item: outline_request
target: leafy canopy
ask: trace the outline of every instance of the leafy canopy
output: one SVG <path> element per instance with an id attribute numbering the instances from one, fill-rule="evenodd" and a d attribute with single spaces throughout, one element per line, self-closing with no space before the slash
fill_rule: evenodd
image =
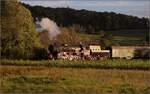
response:
<path id="1" fill-rule="evenodd" d="M 35 32 L 35 27 L 33 23 L 33 19 L 29 10 L 24 7 L 16 0 L 3 0 L 2 2 L 1 0 L 2 10 L 2 22 L 1 20 L 2 24 L 1 39 L 2 44 L 1 47 L 2 57 L 13 59 L 20 58 L 30 58 L 34 55 L 33 53 L 33 49 L 40 46 L 40 43 L 38 39 L 37 32 Z"/>

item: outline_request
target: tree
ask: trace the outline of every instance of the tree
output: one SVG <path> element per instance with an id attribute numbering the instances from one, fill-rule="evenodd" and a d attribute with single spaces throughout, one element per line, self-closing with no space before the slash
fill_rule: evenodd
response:
<path id="1" fill-rule="evenodd" d="M 48 53 L 46 49 L 44 48 L 35 48 L 34 51 L 35 55 L 36 54 L 33 59 L 35 60 L 39 60 L 48 59 Z"/>
<path id="2" fill-rule="evenodd" d="M 57 40 L 55 42 L 59 44 L 66 44 L 67 43 L 69 45 L 77 45 L 82 41 L 84 43 L 85 43 L 89 42 L 89 38 L 85 37 L 82 37 L 77 34 L 79 33 L 76 33 L 75 29 L 71 27 L 62 27 L 64 28 L 60 28 L 61 32 L 57 37 Z"/>
<path id="3" fill-rule="evenodd" d="M 50 38 L 49 40 L 49 35 L 47 30 L 43 30 L 42 32 L 39 32 L 39 36 L 40 40 L 42 46 L 47 49 L 49 45 L 51 42 Z"/>
<path id="4" fill-rule="evenodd" d="M 102 47 L 102 49 L 109 49 L 112 44 L 112 36 L 108 34 L 107 35 L 104 31 L 100 31 L 100 44 Z"/>
<path id="5" fill-rule="evenodd" d="M 37 33 L 35 30 L 35 27 L 33 23 L 33 19 L 29 10 L 24 7 L 16 0 L 3 0 L 1 1 L 2 9 L 2 23 L 1 40 L 1 51 L 2 57 L 12 59 L 20 59 L 18 58 L 28 59 L 32 58 L 34 55 L 33 51 L 35 47 L 40 47 L 40 44 Z"/>
<path id="6" fill-rule="evenodd" d="M 134 57 L 140 59 L 138 58 L 146 59 L 150 59 L 150 49 L 148 48 L 144 48 L 140 49 L 136 49 L 134 55 Z"/>

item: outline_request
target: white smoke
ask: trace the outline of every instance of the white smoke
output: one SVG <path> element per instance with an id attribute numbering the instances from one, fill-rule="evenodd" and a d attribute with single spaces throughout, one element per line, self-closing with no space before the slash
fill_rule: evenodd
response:
<path id="1" fill-rule="evenodd" d="M 50 41 L 51 40 L 53 40 L 57 35 L 61 33 L 61 30 L 60 32 L 59 28 L 56 23 L 48 18 L 42 18 L 41 22 L 40 23 L 40 24 L 42 28 L 43 29 L 48 31 Z"/>

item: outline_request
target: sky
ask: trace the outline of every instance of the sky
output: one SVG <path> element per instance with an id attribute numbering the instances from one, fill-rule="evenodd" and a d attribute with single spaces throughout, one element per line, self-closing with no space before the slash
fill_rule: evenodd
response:
<path id="1" fill-rule="evenodd" d="M 80 9 L 84 9 L 93 11 L 102 12 L 106 11 L 109 12 L 113 12 L 125 14 L 130 15 L 141 17 L 145 17 L 150 18 L 150 0 L 22 0 L 20 1 L 31 5 L 33 6 L 38 5 L 40 5 L 46 7 L 54 7 L 52 8 L 61 7 L 68 7 L 80 10 Z"/>

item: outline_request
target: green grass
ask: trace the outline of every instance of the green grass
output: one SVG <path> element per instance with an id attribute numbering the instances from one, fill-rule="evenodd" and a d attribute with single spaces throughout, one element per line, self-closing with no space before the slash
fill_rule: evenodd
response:
<path id="1" fill-rule="evenodd" d="M 142 30 L 138 29 L 140 30 L 136 29 L 138 30 L 122 30 L 110 31 L 106 31 L 107 33 L 112 35 L 115 36 L 129 37 L 135 37 L 142 38 L 149 34 L 149 31 L 147 30 Z"/>
<path id="2" fill-rule="evenodd" d="M 0 78 L 1 85 L 0 83 L 0 93 L 14 93 L 23 94 L 21 93 L 36 94 L 50 93 L 59 94 L 92 94 L 90 93 L 99 94 L 149 94 L 150 92 L 150 83 L 149 85 L 150 74 L 149 70 L 148 70 L 150 66 L 150 62 L 147 60 L 137 60 L 115 59 L 113 60 L 109 59 L 111 60 L 91 61 L 67 61 L 59 60 L 51 61 L 45 60 L 41 61 L 19 60 L 1 60 L 0 73 L 1 77 Z"/>
<path id="3" fill-rule="evenodd" d="M 109 59 L 107 60 L 90 61 L 77 61 L 61 60 L 47 60 L 39 61 L 35 61 L 25 60 L 27 61 L 21 60 L 1 60 L 1 65 L 7 65 L 24 66 L 39 66 L 56 67 L 64 67 L 68 68 L 66 67 L 77 68 L 90 68 L 107 69 L 141 69 L 146 70 L 150 69 L 150 64 L 149 60 L 140 60 L 136 59 L 134 60 L 118 59 Z"/>
<path id="4" fill-rule="evenodd" d="M 98 34 L 90 34 L 82 33 L 78 33 L 79 36 L 83 38 L 88 38 L 94 40 L 99 40 L 100 39 L 100 35 Z"/>
<path id="5" fill-rule="evenodd" d="M 150 77 L 149 75 L 149 71 L 135 70 L 127 70 L 103 69 L 93 69 L 89 68 L 83 69 L 77 68 L 79 69 L 73 68 L 53 68 L 45 67 L 39 66 L 41 67 L 33 66 L 1 66 L 0 75 L 1 73 L 1 79 L 0 77 L 1 82 L 1 86 L 0 93 L 15 93 L 19 94 L 26 93 L 30 94 L 34 93 L 39 94 L 43 93 L 66 94 L 92 94 L 90 93 L 99 94 L 149 94 L 150 88 L 149 81 Z"/>
<path id="6" fill-rule="evenodd" d="M 2 83 L 1 89 L 3 90 L 0 90 L 4 93 L 36 93 L 36 92 L 40 93 L 47 92 L 51 92 L 53 90 L 52 83 L 55 83 L 50 79 L 52 78 L 46 77 L 33 77 L 23 76 L 19 76 L 17 77 L 5 77 L 2 79 L 1 80 L 3 84 Z"/>
<path id="7" fill-rule="evenodd" d="M 112 35 L 113 38 L 112 41 L 115 46 L 115 44 L 124 45 L 137 45 L 142 43 L 145 38 L 149 33 L 148 31 L 144 30 L 119 30 L 117 31 L 105 31 L 106 33 Z M 99 32 L 98 34 L 92 34 L 78 33 L 78 35 L 84 38 L 90 38 L 88 39 L 93 40 L 97 41 L 95 40 L 100 40 L 100 36 Z"/>
<path id="8" fill-rule="evenodd" d="M 113 39 L 113 43 L 116 43 L 122 45 L 136 45 L 141 44 L 144 40 L 143 41 L 144 38 L 134 36 L 134 37 L 120 36 L 114 36 Z"/>

